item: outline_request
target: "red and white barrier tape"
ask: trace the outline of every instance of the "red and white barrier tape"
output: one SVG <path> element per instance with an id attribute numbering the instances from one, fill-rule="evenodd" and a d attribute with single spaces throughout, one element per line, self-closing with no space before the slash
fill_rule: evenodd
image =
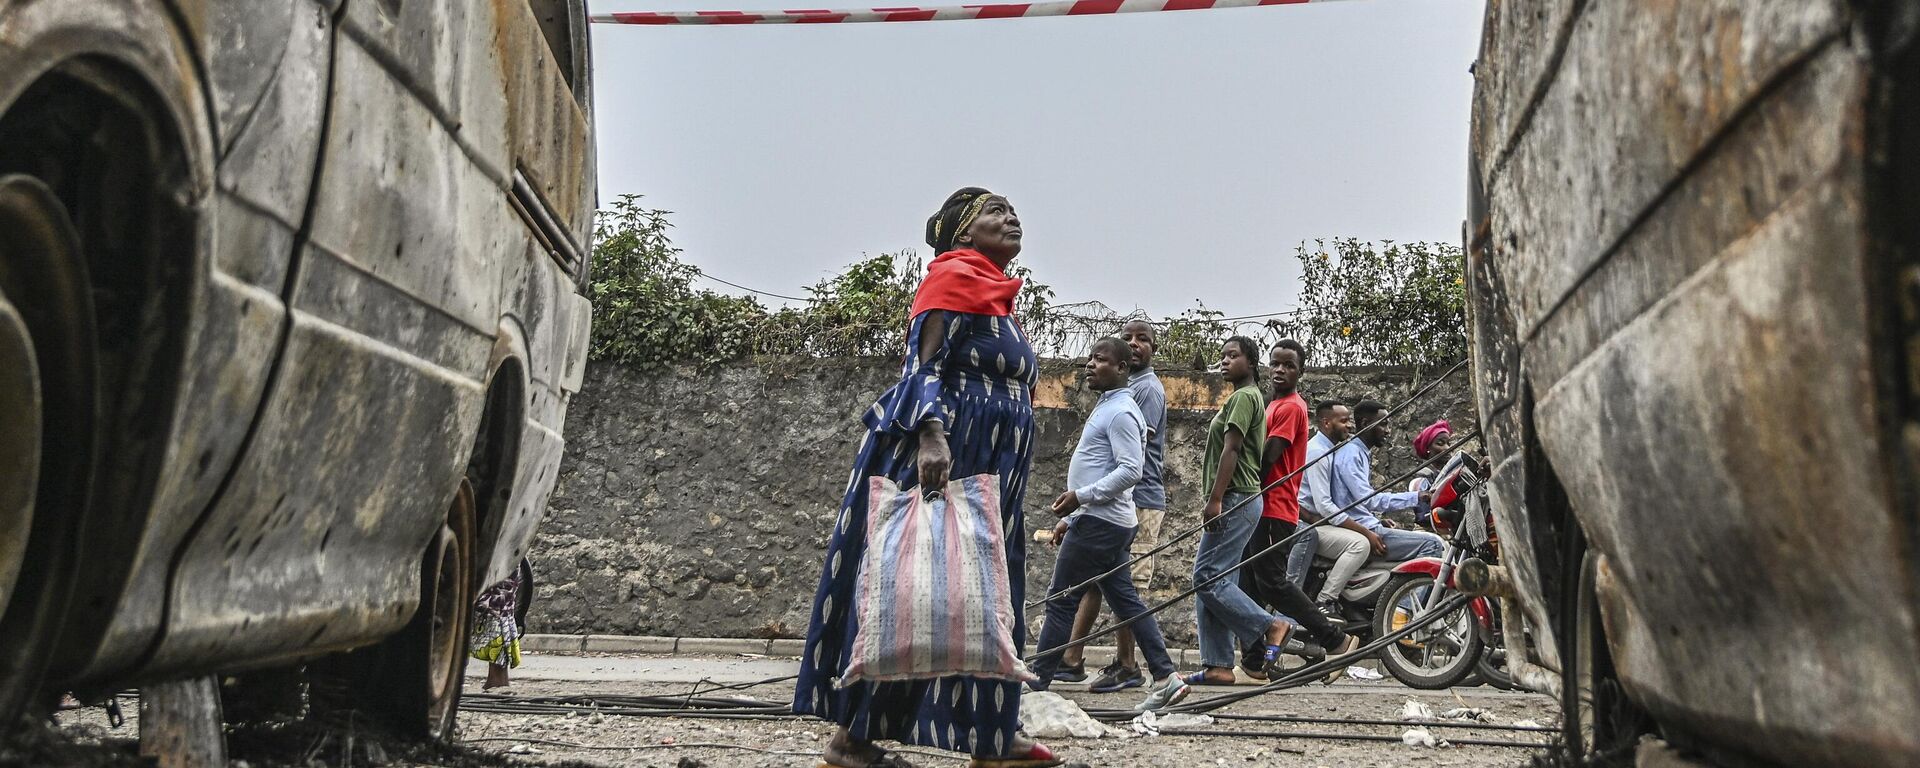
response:
<path id="1" fill-rule="evenodd" d="M 969 5 L 938 7 L 900 7 L 836 10 L 619 12 L 593 15 L 590 20 L 595 23 L 638 25 L 693 25 L 894 22 L 1047 17 L 1212 9 L 1336 2 L 1346 0 L 1049 0 L 1041 2 Z"/>

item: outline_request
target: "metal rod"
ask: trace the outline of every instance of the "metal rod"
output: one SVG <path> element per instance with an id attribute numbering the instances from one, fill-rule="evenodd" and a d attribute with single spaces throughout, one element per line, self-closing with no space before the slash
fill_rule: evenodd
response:
<path id="1" fill-rule="evenodd" d="M 1236 720 L 1320 724 L 1411 726 L 1551 733 L 1558 733 L 1560 728 L 1556 726 L 1528 726 L 1439 721 L 1409 721 L 1361 718 L 1325 718 L 1278 715 L 1249 715 L 1215 714 L 1211 716 L 1218 720 Z"/>
<path id="2" fill-rule="evenodd" d="M 1402 742 L 1402 737 L 1385 734 L 1343 734 L 1295 731 L 1241 731 L 1218 729 L 1158 729 L 1161 736 L 1220 736 L 1254 738 L 1293 738 L 1382 742 Z M 1470 738 L 1447 739 L 1448 744 L 1458 745 L 1534 749 L 1545 749 L 1554 745 L 1542 742 L 1525 742 Z"/>

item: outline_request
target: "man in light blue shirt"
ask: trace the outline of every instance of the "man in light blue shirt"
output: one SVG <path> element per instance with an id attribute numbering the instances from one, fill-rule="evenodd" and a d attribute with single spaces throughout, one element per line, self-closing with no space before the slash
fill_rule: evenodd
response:
<path id="1" fill-rule="evenodd" d="M 1316 434 L 1308 443 L 1307 462 L 1298 493 L 1303 524 L 1326 520 L 1325 524 L 1303 529 L 1307 532 L 1297 540 L 1288 561 L 1288 578 L 1299 584 L 1305 584 L 1313 557 L 1317 554 L 1334 562 L 1314 600 L 1324 614 L 1337 620 L 1343 613 L 1337 604 L 1341 591 L 1363 565 L 1371 552 L 1384 551 L 1384 547 L 1375 545 L 1376 536 L 1346 513 L 1333 501 L 1333 465 L 1336 457 L 1320 458 L 1349 437 L 1354 426 L 1352 411 L 1345 405 L 1336 401 L 1323 401 L 1315 408 Z"/>
<path id="2" fill-rule="evenodd" d="M 1167 413 L 1165 390 L 1151 364 L 1158 340 L 1152 324 L 1138 319 L 1126 322 L 1119 337 L 1131 348 L 1133 356 L 1126 387 L 1145 422 L 1145 451 L 1141 477 L 1132 490 L 1137 522 L 1129 554 L 1141 559 L 1130 567 L 1136 590 L 1145 590 L 1151 582 L 1157 555 L 1145 555 L 1157 547 L 1166 512 L 1166 491 L 1162 477 Z M 1135 659 L 1136 646 L 1130 628 L 1123 628 L 1115 633 L 1116 656 L 1087 686 L 1090 693 L 1104 693 L 1145 685 L 1147 681 Z M 1100 614 L 1101 595 L 1091 590 L 1084 598 L 1075 619 L 1072 638 L 1078 640 L 1092 629 Z M 1062 664 L 1055 672 L 1054 680 L 1077 682 L 1086 680 L 1083 645 L 1065 650 Z"/>
<path id="3" fill-rule="evenodd" d="M 1358 439 L 1341 448 L 1332 458 L 1330 490 L 1333 504 L 1341 508 L 1352 506 L 1346 513 L 1379 539 L 1384 546 L 1375 545 L 1375 553 L 1393 561 L 1425 557 L 1438 557 L 1443 551 L 1443 540 L 1431 532 L 1393 529 L 1380 521 L 1379 515 L 1395 511 L 1415 509 L 1419 503 L 1418 494 L 1413 492 L 1381 493 L 1375 495 L 1371 482 L 1371 449 L 1383 444 L 1391 437 L 1391 430 L 1381 418 L 1387 408 L 1375 401 L 1363 401 L 1354 407 L 1354 419 L 1361 424 L 1380 422 L 1362 431 Z"/>
<path id="4" fill-rule="evenodd" d="M 1158 626 L 1140 599 L 1125 563 L 1138 520 L 1132 490 L 1143 474 L 1146 423 L 1125 384 L 1132 351 L 1125 342 L 1109 337 L 1095 343 L 1087 364 L 1089 386 L 1104 393 L 1088 417 L 1069 465 L 1067 490 L 1052 503 L 1052 511 L 1063 518 L 1054 530 L 1054 542 L 1060 549 L 1045 606 L 1045 618 L 1038 644 L 1043 651 L 1068 643 L 1077 609 L 1088 587 L 1072 588 L 1109 571 L 1115 571 L 1095 583 L 1120 621 L 1128 621 L 1156 685 L 1142 708 L 1159 709 L 1183 699 L 1188 687 L 1177 674 Z M 1037 657 L 1030 670 L 1040 678 L 1029 685 L 1036 691 L 1049 687 L 1062 655 L 1056 651 Z"/>

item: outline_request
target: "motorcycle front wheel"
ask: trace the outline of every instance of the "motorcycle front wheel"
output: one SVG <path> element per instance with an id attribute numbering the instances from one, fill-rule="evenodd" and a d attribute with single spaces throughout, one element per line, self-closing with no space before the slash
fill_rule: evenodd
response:
<path id="1" fill-rule="evenodd" d="M 1463 604 L 1423 628 L 1381 649 L 1379 653 L 1382 664 L 1390 674 L 1404 684 L 1417 689 L 1442 689 L 1457 685 L 1475 670 L 1485 648 L 1469 609 Z M 1374 614 L 1374 631 L 1376 638 L 1397 631 L 1418 619 L 1426 619 L 1418 613 L 1435 585 L 1433 577 L 1403 573 L 1394 577 L 1383 591 Z"/>

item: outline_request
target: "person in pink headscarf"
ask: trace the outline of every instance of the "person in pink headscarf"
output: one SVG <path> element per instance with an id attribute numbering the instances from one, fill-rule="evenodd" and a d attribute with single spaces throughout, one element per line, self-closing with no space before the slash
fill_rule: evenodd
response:
<path id="1" fill-rule="evenodd" d="M 1437 453 L 1442 453 L 1450 448 L 1453 440 L 1451 427 L 1444 418 L 1424 428 L 1413 440 L 1413 450 L 1417 457 L 1424 460 Z"/>

